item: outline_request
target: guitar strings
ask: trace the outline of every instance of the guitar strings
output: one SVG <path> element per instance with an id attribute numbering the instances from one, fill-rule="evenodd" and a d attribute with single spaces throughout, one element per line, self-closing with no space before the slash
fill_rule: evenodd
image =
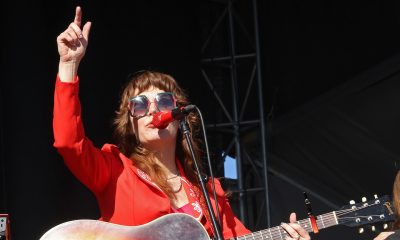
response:
<path id="1" fill-rule="evenodd" d="M 379 203 L 372 204 L 354 208 L 355 209 L 346 209 L 323 214 L 317 217 L 317 225 L 321 226 L 324 228 L 336 225 L 338 224 L 340 220 L 345 222 L 349 222 L 357 217 L 340 217 L 346 214 L 360 210 L 379 204 Z M 264 239 L 264 238 L 273 240 L 288 236 L 288 234 L 282 227 L 278 226 L 265 230 L 258 231 L 247 235 L 238 237 L 235 239 L 252 239 L 256 240 L 260 239 Z M 309 219 L 305 219 L 296 222 L 308 231 L 308 232 L 312 232 L 312 229 L 309 223 Z M 356 216 L 359 218 L 366 218 L 370 216 L 380 216 L 378 215 L 370 215 L 368 216 Z M 334 216 L 336 212 L 336 217 Z"/>
<path id="2" fill-rule="evenodd" d="M 250 234 L 243 236 L 235 238 L 238 239 L 252 239 L 256 240 L 263 239 L 272 239 L 270 240 L 278 239 L 282 239 L 289 235 L 282 227 L 278 226 L 274 227 L 267 230 L 263 230 Z M 309 232 L 313 231 L 312 230 L 309 223 L 309 219 L 305 219 L 303 220 L 297 221 L 298 224 L 302 226 Z M 330 226 L 337 225 L 334 216 L 331 216 L 323 221 L 325 226 L 329 225 Z M 329 213 L 323 215 L 333 215 L 333 212 Z M 321 222 L 320 218 L 317 222 Z"/>
<path id="3" fill-rule="evenodd" d="M 239 237 L 236 239 L 255 239 L 253 240 L 261 239 L 281 239 L 284 237 L 288 236 L 288 234 L 282 227 L 278 226 L 274 227 L 267 230 L 262 230 L 257 232 L 253 232 L 252 234 Z M 331 226 L 337 225 L 333 212 L 331 212 L 318 216 L 321 218 L 317 219 L 317 224 L 321 226 L 321 225 L 326 227 Z M 304 219 L 296 222 L 308 231 L 309 232 L 313 231 L 310 225 L 309 219 Z"/>
<path id="4" fill-rule="evenodd" d="M 278 226 L 274 227 L 267 230 L 263 230 L 255 232 L 252 233 L 244 236 L 238 237 L 235 239 L 252 239 L 256 240 L 261 239 L 272 239 L 270 240 L 277 239 L 281 239 L 284 237 L 289 236 L 289 235 L 282 227 Z M 311 229 L 308 224 L 310 220 L 307 219 L 298 221 L 296 222 L 300 225 L 301 225 L 306 228 L 306 230 L 310 232 L 312 230 Z M 307 224 L 307 227 L 303 226 Z"/>

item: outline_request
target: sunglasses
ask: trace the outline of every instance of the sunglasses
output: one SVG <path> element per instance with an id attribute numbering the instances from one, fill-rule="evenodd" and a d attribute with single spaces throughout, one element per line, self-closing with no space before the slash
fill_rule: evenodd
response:
<path id="1" fill-rule="evenodd" d="M 155 95 L 154 102 L 152 102 L 144 95 L 140 95 L 133 97 L 129 99 L 129 112 L 132 117 L 136 118 L 140 118 L 145 116 L 148 114 L 149 108 L 151 103 L 154 103 L 158 111 L 164 112 L 166 111 L 170 111 L 176 107 L 176 100 L 172 92 L 162 92 Z"/>

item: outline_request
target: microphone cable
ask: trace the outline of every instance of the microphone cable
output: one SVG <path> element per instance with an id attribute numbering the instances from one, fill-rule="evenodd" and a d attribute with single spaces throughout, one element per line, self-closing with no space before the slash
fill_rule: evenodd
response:
<path id="1" fill-rule="evenodd" d="M 218 205 L 218 198 L 217 200 L 215 185 L 214 180 L 214 176 L 211 162 L 209 150 L 208 145 L 207 137 L 205 129 L 205 126 L 202 114 L 200 110 L 196 105 L 195 108 L 200 118 L 203 135 L 205 147 L 206 149 L 206 153 L 208 164 L 210 175 L 212 186 L 213 195 L 215 200 L 215 207 L 217 214 L 217 219 L 220 226 L 222 229 L 220 215 Z"/>

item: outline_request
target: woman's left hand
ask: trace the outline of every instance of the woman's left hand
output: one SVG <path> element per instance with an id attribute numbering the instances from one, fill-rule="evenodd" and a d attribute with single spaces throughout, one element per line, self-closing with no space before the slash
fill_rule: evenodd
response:
<path id="1" fill-rule="evenodd" d="M 383 240 L 387 238 L 389 236 L 395 233 L 393 232 L 381 232 L 378 236 L 373 239 L 376 240 Z"/>
<path id="2" fill-rule="evenodd" d="M 282 222 L 281 227 L 285 229 L 285 230 L 289 235 L 290 236 L 286 237 L 286 240 L 309 240 L 311 239 L 310 236 L 306 230 L 302 228 L 299 224 L 296 223 L 296 215 L 295 213 L 291 213 L 290 216 L 290 223 L 283 223 Z"/>

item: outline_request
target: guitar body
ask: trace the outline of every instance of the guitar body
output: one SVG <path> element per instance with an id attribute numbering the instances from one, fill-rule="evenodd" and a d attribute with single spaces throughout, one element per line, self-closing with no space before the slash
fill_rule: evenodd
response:
<path id="1" fill-rule="evenodd" d="M 192 217 L 190 215 L 178 213 L 166 215 L 146 224 L 138 226 L 126 226 L 109 223 L 96 220 L 79 220 L 71 221 L 55 226 L 44 234 L 39 240 L 157 240 L 161 239 L 194 240 L 208 240 L 210 239 L 202 224 Z"/>

